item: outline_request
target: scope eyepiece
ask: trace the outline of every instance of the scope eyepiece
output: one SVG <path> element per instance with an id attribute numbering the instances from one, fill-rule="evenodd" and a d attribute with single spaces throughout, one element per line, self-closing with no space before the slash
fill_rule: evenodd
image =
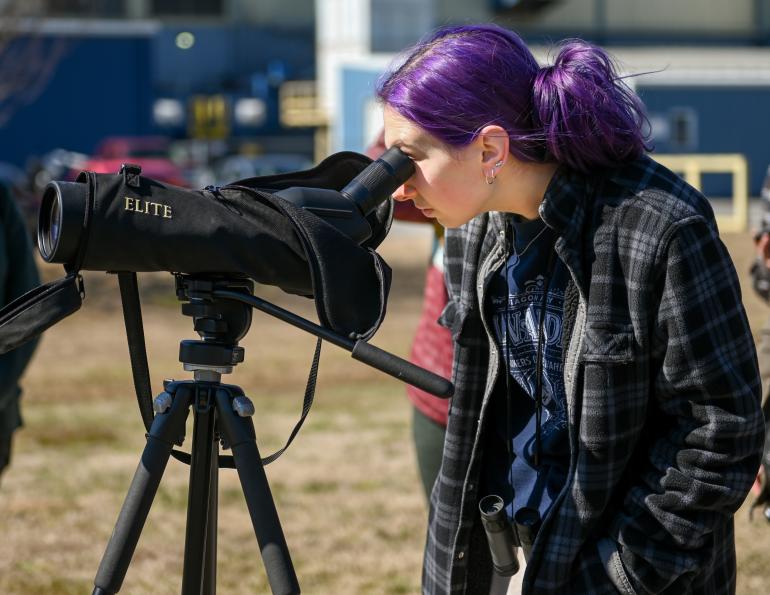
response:
<path id="1" fill-rule="evenodd" d="M 369 217 L 376 211 L 378 207 L 390 199 L 392 193 L 413 174 L 415 167 L 413 161 L 396 147 L 392 147 L 379 158 L 370 163 L 343 188 L 339 191 L 312 187 L 294 186 L 278 191 L 275 195 L 318 216 L 360 245 L 372 237 L 373 229 Z"/>
<path id="2" fill-rule="evenodd" d="M 388 199 L 395 190 L 413 175 L 415 167 L 413 161 L 397 147 L 391 147 L 376 160 L 368 166 L 339 192 L 354 202 L 362 214 L 366 216 L 373 211 L 383 202 Z"/>

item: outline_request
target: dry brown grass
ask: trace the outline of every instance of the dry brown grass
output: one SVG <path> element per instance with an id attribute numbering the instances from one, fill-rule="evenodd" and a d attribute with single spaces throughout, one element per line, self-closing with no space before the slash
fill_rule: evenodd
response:
<path id="1" fill-rule="evenodd" d="M 145 441 L 133 394 L 125 337 L 114 278 L 90 275 L 86 285 L 90 295 L 83 310 L 47 333 L 25 380 L 25 429 L 17 434 L 13 464 L 0 484 L 0 593 L 5 595 L 76 594 L 91 592 L 95 573 Z M 415 469 L 409 430 L 409 407 L 399 383 L 350 359 L 347 353 L 328 345 L 323 351 L 315 406 L 293 446 L 267 472 L 303 592 L 313 594 L 418 593 L 426 511 Z M 251 332 L 243 342 L 247 358 L 226 381 L 241 385 L 256 404 L 255 425 L 263 457 L 282 445 L 298 416 L 314 342 L 311 337 L 255 311 Z M 180 592 L 188 468 L 173 460 L 167 469 L 121 593 L 160 594 Z M 221 471 L 219 534 L 219 591 L 224 594 L 269 592 L 240 486 L 233 470 Z M 430 239 L 424 233 L 392 234 L 381 251 L 396 271 L 388 318 L 373 343 L 405 356 L 419 311 L 422 279 Z M 177 360 L 178 340 L 193 337 L 190 321 L 179 313 L 166 275 L 140 277 L 146 299 L 144 314 L 154 387 L 159 390 L 163 377 L 186 378 Z M 746 506 L 738 514 L 739 594 L 770 593 L 770 527 L 762 519 L 748 523 Z M 769 308 L 752 295 L 746 274 L 750 257 L 748 235 L 725 237 L 745 286 L 745 300 L 753 328 L 762 326 Z M 308 317 L 313 316 L 311 303 L 264 288 L 264 295 Z"/>

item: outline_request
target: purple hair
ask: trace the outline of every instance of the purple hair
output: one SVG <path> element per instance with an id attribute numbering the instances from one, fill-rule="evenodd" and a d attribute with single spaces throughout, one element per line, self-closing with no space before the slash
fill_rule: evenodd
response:
<path id="1" fill-rule="evenodd" d="M 492 24 L 486 25 L 444 27 L 418 44 L 400 67 L 385 76 L 378 85 L 377 96 L 387 105 L 451 147 L 463 147 L 470 143 L 486 125 L 495 124 L 505 129 L 511 141 L 510 150 L 520 160 L 533 162 L 559 162 L 581 171 L 613 165 L 639 157 L 648 147 L 644 128 L 647 121 L 641 101 L 617 75 L 612 59 L 604 50 L 579 40 L 570 40 L 563 43 L 553 65 L 541 69 L 521 38 L 511 31 Z"/>

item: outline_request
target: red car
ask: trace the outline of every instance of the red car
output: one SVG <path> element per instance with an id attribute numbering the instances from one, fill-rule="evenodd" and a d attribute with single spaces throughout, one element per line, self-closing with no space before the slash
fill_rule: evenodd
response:
<path id="1" fill-rule="evenodd" d="M 94 155 L 85 162 L 82 169 L 99 173 L 118 173 L 123 163 L 136 163 L 142 167 L 142 174 L 146 177 L 177 186 L 189 186 L 182 171 L 168 156 L 169 141 L 166 137 L 154 136 L 141 136 L 137 137 L 107 137 L 98 146 Z"/>

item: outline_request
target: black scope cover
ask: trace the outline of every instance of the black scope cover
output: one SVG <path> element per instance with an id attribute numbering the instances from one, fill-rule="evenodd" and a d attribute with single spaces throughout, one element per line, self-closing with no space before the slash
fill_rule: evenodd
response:
<path id="1" fill-rule="evenodd" d="M 358 153 L 336 153 L 311 170 L 282 175 L 248 179 L 217 189 L 194 191 L 169 185 L 141 176 L 82 173 L 77 181 L 88 184 L 88 210 L 78 257 L 70 269 L 114 271 L 242 274 L 260 283 L 277 286 L 287 292 L 315 298 L 317 311 L 322 324 L 342 334 L 368 338 L 376 331 L 384 315 L 390 280 L 390 269 L 373 249 L 385 237 L 392 219 L 392 201 L 387 200 L 367 218 L 374 229 L 372 237 L 360 246 L 319 217 L 273 195 L 272 190 L 292 186 L 305 186 L 340 190 L 372 161 Z"/>
<path id="2" fill-rule="evenodd" d="M 317 166 L 311 169 L 288 173 L 249 178 L 233 182 L 229 186 L 236 186 L 254 188 L 270 193 L 294 187 L 321 188 L 339 191 L 343 189 L 372 163 L 371 159 L 358 153 L 350 152 L 341 152 L 329 156 Z M 366 218 L 372 231 L 372 236 L 360 245 L 366 248 L 377 248 L 389 232 L 393 217 L 393 200 L 386 200 L 370 212 Z M 369 176 L 380 174 L 379 169 L 369 173 Z"/>

